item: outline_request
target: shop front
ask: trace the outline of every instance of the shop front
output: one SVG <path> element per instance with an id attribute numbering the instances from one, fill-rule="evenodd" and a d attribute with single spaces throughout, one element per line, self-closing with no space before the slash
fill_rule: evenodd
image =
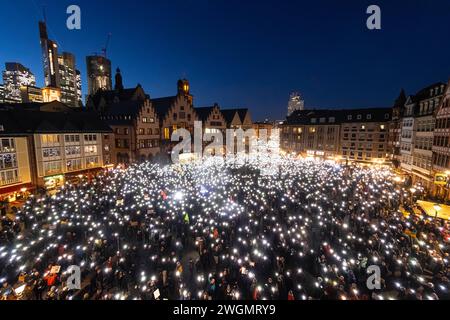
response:
<path id="1" fill-rule="evenodd" d="M 44 187 L 46 190 L 47 191 L 51 191 L 56 189 L 64 185 L 65 181 L 64 175 L 60 174 L 62 175 L 56 175 L 45 177 L 43 179 L 44 183 Z"/>
<path id="2" fill-rule="evenodd" d="M 30 193 L 34 190 L 34 186 L 30 183 L 22 183 L 24 184 L 20 184 L 6 187 L 0 188 L 0 202 L 4 202 L 11 203 L 16 201 L 20 201 L 27 198 Z"/>
<path id="3" fill-rule="evenodd" d="M 436 173 L 434 177 L 434 188 L 433 194 L 434 196 L 442 201 L 446 202 L 450 201 L 450 179 L 448 174 L 446 173 Z"/>

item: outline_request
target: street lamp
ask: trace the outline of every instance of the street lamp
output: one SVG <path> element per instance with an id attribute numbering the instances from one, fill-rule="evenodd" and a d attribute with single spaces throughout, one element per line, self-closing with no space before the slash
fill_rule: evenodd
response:
<path id="1" fill-rule="evenodd" d="M 433 204 L 433 207 L 435 211 L 435 219 L 437 218 L 438 214 L 438 213 L 442 208 L 439 204 L 435 204 L 434 206 Z"/>

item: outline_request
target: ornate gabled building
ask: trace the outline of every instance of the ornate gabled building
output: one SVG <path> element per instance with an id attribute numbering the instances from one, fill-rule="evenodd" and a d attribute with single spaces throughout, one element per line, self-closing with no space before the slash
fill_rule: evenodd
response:
<path id="1" fill-rule="evenodd" d="M 239 108 L 235 109 L 230 109 L 220 110 L 226 122 L 227 128 L 232 129 L 241 129 L 245 130 L 253 128 L 253 122 L 249 110 L 245 108 Z"/>
<path id="2" fill-rule="evenodd" d="M 401 143 L 401 168 L 410 175 L 413 184 L 418 183 L 431 190 L 433 180 L 432 167 L 432 152 L 435 123 L 435 112 L 441 101 L 445 87 L 444 83 L 438 82 L 422 89 L 414 95 L 409 96 L 405 104 L 405 112 L 402 120 Z"/>
<path id="3" fill-rule="evenodd" d="M 132 88 L 109 90 L 99 90 L 93 95 L 88 96 L 86 104 L 86 108 L 94 110 L 100 113 L 104 112 L 108 107 L 108 105 L 122 101 L 130 101 L 145 100 L 146 94 L 139 83 L 136 87 Z"/>
<path id="4" fill-rule="evenodd" d="M 444 199 L 450 199 L 450 79 L 440 104 L 435 112 L 436 118 L 434 132 L 432 152 L 433 154 L 433 160 L 434 190 L 434 194 L 438 197 Z"/>
<path id="5" fill-rule="evenodd" d="M 111 162 L 117 164 L 121 163 L 126 164 L 152 159 L 160 153 L 160 137 L 159 118 L 148 96 L 140 85 L 134 88 L 124 89 L 122 83 L 122 79 L 120 73 L 117 69 L 115 90 L 99 90 L 88 98 L 87 107 L 96 111 L 100 114 L 101 119 L 105 121 L 112 129 L 114 133 L 114 140 L 109 143 L 111 150 Z"/>
<path id="6" fill-rule="evenodd" d="M 219 105 L 217 103 L 212 106 L 208 107 L 204 107 L 194 108 L 198 118 L 202 123 L 204 133 L 209 133 L 220 132 L 224 133 L 227 126 L 226 120 L 221 112 Z"/>
<path id="7" fill-rule="evenodd" d="M 194 129 L 194 122 L 199 120 L 197 115 L 193 106 L 193 97 L 190 93 L 190 88 L 188 80 L 184 79 L 177 82 L 177 95 L 173 96 L 151 99 L 151 103 L 155 110 L 158 117 L 161 136 L 161 147 L 168 153 L 177 142 L 171 142 L 172 133 L 179 128 L 183 128 L 189 131 L 193 137 Z"/>
<path id="8" fill-rule="evenodd" d="M 405 104 L 406 100 L 406 96 L 404 90 L 402 89 L 394 104 L 392 108 L 392 120 L 389 126 L 389 143 L 388 147 L 390 154 L 391 152 L 392 161 L 395 167 L 398 167 L 400 164 L 400 156 L 401 158 L 400 150 L 400 146 L 402 122 L 402 117 L 404 113 Z"/>
<path id="9" fill-rule="evenodd" d="M 223 138 L 222 144 L 224 145 L 226 142 L 226 121 L 221 112 L 218 104 L 217 103 L 212 106 L 208 107 L 203 107 L 195 108 L 196 113 L 199 119 L 202 123 L 203 132 L 203 136 L 208 135 L 212 135 L 217 133 L 221 133 Z M 203 144 L 205 148 L 214 138 L 207 137 L 209 141 L 204 141 Z M 225 148 L 224 147 L 220 148 L 220 153 L 224 154 Z"/>

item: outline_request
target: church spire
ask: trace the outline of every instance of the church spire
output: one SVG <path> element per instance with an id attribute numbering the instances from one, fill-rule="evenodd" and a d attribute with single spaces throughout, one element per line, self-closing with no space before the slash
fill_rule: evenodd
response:
<path id="1" fill-rule="evenodd" d="M 116 69 L 115 82 L 115 90 L 120 91 L 124 89 L 123 84 L 121 73 L 120 69 L 118 68 Z"/>

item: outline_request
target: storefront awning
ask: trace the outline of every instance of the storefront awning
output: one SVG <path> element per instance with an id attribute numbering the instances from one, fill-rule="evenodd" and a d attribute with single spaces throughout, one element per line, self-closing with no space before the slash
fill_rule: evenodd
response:
<path id="1" fill-rule="evenodd" d="M 433 218 L 436 214 L 436 211 L 434 207 L 437 204 L 433 202 L 423 201 L 419 200 L 418 202 L 417 200 L 417 205 L 421 207 L 424 210 L 428 216 L 432 216 Z M 438 217 L 442 219 L 450 220 L 450 206 L 439 204 L 440 208 L 441 208 L 438 212 Z"/>

